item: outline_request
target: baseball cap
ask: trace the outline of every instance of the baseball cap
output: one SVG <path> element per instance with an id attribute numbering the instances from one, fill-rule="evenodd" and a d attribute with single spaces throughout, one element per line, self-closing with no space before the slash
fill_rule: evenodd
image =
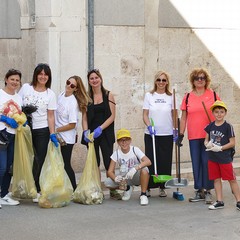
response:
<path id="1" fill-rule="evenodd" d="M 123 128 L 119 130 L 118 129 L 116 136 L 117 134 L 117 140 L 118 140 L 125 137 L 127 138 L 131 138 L 131 136 L 129 130 Z"/>
<path id="2" fill-rule="evenodd" d="M 227 108 L 224 102 L 219 100 L 215 101 L 214 103 L 210 108 L 211 112 L 215 107 L 221 107 L 225 108 L 226 112 L 227 110 Z"/>

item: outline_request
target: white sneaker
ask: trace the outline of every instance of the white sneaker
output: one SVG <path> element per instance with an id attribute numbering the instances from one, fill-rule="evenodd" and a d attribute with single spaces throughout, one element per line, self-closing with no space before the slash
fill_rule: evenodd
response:
<path id="1" fill-rule="evenodd" d="M 20 203 L 20 202 L 16 200 L 12 199 L 13 198 L 9 195 L 11 194 L 8 194 L 6 195 L 2 198 L 0 198 L 0 204 L 3 205 L 12 205 L 10 206 L 19 205 Z"/>
<path id="2" fill-rule="evenodd" d="M 0 203 L 0 205 L 0 210 L 2 207 Z"/>
<path id="3" fill-rule="evenodd" d="M 133 189 L 133 188 L 131 185 L 130 188 L 128 191 L 124 191 L 124 193 L 122 197 L 122 200 L 127 201 L 130 199 Z"/>
<path id="4" fill-rule="evenodd" d="M 141 195 L 140 198 L 140 205 L 144 206 L 148 205 L 148 201 L 149 203 L 148 198 L 146 195 Z"/>
<path id="5" fill-rule="evenodd" d="M 39 197 L 42 196 L 38 193 L 37 192 L 37 197 L 32 199 L 33 204 L 34 203 L 38 203 L 39 201 Z"/>

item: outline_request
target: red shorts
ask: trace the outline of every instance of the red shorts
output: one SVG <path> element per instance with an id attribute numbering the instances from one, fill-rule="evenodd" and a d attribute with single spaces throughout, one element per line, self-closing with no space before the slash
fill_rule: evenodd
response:
<path id="1" fill-rule="evenodd" d="M 216 162 L 214 162 L 210 160 L 208 160 L 208 166 L 209 180 L 214 180 L 220 178 L 222 178 L 222 180 L 236 180 L 236 177 L 234 172 L 232 163 L 221 164 Z"/>

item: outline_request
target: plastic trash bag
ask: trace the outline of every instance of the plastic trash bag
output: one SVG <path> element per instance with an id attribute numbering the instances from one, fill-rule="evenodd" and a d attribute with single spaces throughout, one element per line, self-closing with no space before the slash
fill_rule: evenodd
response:
<path id="1" fill-rule="evenodd" d="M 53 208 L 64 207 L 70 203 L 73 192 L 72 185 L 66 172 L 65 173 L 64 164 L 60 148 L 60 146 L 56 147 L 54 145 L 51 141 L 49 141 L 47 154 L 41 171 L 40 178 L 40 186 L 42 194 L 39 199 L 39 206 L 45 208 Z"/>
<path id="2" fill-rule="evenodd" d="M 101 183 L 99 174 L 99 170 L 97 164 L 95 150 L 93 140 L 93 133 L 89 135 L 89 139 L 93 142 L 88 142 L 88 151 L 87 158 L 83 172 L 77 187 L 73 195 L 73 201 L 78 203 L 90 205 L 91 204 L 101 204 L 103 201 L 103 193 L 101 187 Z"/>
<path id="3" fill-rule="evenodd" d="M 24 127 L 20 126 L 17 129 L 15 137 L 15 143 L 14 158 L 13 171 L 12 194 L 14 197 L 26 199 L 32 198 L 36 198 L 37 193 L 33 176 L 32 171 L 33 161 L 34 157 L 34 153 L 32 145 L 32 139 L 31 132 L 29 126 Z M 23 119 L 24 123 L 26 120 Z"/>

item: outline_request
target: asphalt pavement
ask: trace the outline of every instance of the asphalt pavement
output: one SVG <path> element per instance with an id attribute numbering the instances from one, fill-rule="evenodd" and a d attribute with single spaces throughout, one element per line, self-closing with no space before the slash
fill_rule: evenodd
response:
<path id="1" fill-rule="evenodd" d="M 224 209 L 214 210 L 208 210 L 208 206 L 204 202 L 192 203 L 188 202 L 188 198 L 193 195 L 193 187 L 191 182 L 187 187 L 180 189 L 186 199 L 182 202 L 172 198 L 172 193 L 177 189 L 167 189 L 167 198 L 159 198 L 157 189 L 152 190 L 148 206 L 140 206 L 139 201 L 139 187 L 135 188 L 130 201 L 113 200 L 109 198 L 109 191 L 104 190 L 105 198 L 104 202 L 99 205 L 84 205 L 71 202 L 67 207 L 52 209 L 43 209 L 29 200 L 21 200 L 21 204 L 17 206 L 3 206 L 0 210 L 0 240 L 75 240 L 79 239 L 84 240 L 105 240 L 109 239 L 113 240 L 144 239 L 153 240 L 157 239 L 172 240 L 178 239 L 205 240 L 228 239 L 235 240 L 240 240 L 240 213 L 235 206 L 236 205 L 234 197 L 231 192 L 228 182 L 224 182 L 224 197 L 225 205 Z"/>

